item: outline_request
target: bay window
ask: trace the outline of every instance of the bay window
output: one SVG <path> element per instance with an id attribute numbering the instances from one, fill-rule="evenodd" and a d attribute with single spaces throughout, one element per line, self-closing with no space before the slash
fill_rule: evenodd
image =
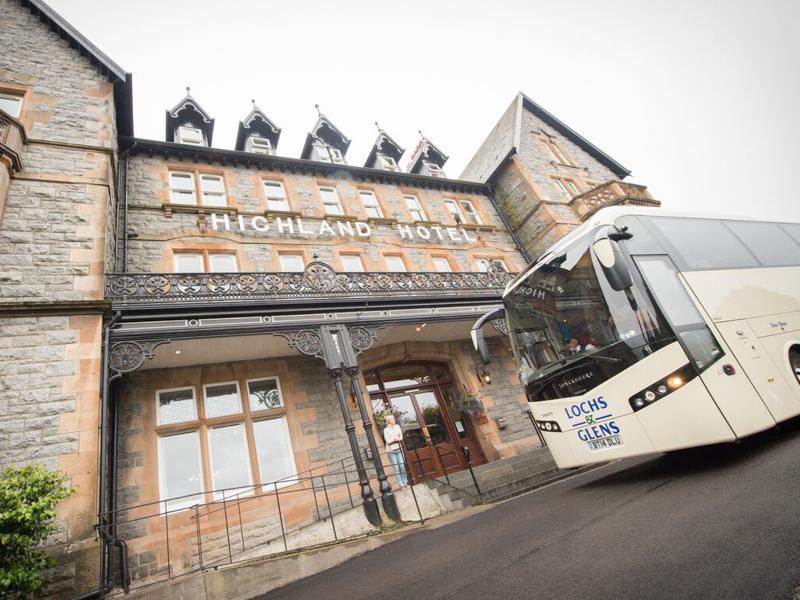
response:
<path id="1" fill-rule="evenodd" d="M 204 384 L 202 396 L 197 400 L 194 386 L 156 391 L 156 425 L 160 498 L 169 510 L 183 509 L 212 500 L 218 501 L 256 493 L 260 485 L 273 484 L 265 492 L 272 491 L 274 485 L 288 485 L 295 482 L 296 467 L 284 403 L 278 377 L 267 377 L 258 379 Z M 243 402 L 240 389 L 246 389 L 247 399 Z M 210 474 L 210 481 L 205 481 L 203 473 Z"/>

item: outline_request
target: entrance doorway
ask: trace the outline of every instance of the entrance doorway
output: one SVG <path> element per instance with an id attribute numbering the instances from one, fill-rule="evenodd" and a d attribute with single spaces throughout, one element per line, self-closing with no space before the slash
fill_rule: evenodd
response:
<path id="1" fill-rule="evenodd" d="M 466 468 L 466 463 L 462 450 L 465 446 L 469 448 L 473 464 L 483 464 L 486 460 L 477 439 L 472 421 L 468 415 L 460 413 L 455 402 L 460 389 L 446 365 L 441 363 L 413 362 L 380 367 L 366 372 L 365 377 L 373 409 L 376 413 L 390 407 L 397 413 L 397 420 L 403 431 L 406 463 L 415 481 L 439 476 Z"/>

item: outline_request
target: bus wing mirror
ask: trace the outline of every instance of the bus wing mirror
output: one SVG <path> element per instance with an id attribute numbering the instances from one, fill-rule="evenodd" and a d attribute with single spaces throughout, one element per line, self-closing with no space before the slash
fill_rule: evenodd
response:
<path id="1" fill-rule="evenodd" d="M 483 333 L 482 328 L 487 322 L 499 318 L 505 318 L 505 308 L 499 308 L 485 314 L 476 321 L 470 332 L 473 345 L 480 358 L 483 365 L 488 364 L 491 360 L 487 344 Z"/>
<path id="2" fill-rule="evenodd" d="M 600 230 L 596 235 L 592 247 L 593 252 L 610 286 L 616 291 L 623 291 L 632 287 L 632 280 L 631 275 L 625 262 L 617 241 L 612 237 L 615 232 L 611 227 Z"/>

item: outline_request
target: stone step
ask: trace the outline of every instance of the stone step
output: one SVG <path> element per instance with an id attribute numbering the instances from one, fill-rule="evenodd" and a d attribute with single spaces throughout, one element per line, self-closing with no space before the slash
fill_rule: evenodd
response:
<path id="1" fill-rule="evenodd" d="M 555 465 L 551 456 L 547 454 L 534 457 L 523 463 L 518 463 L 514 465 L 504 464 L 500 460 L 492 469 L 488 469 L 474 473 L 482 490 L 493 488 L 523 477 L 552 469 Z M 467 470 L 449 475 L 449 485 L 443 476 L 432 483 L 444 492 L 455 489 L 474 490 L 474 484 L 470 472 Z"/>

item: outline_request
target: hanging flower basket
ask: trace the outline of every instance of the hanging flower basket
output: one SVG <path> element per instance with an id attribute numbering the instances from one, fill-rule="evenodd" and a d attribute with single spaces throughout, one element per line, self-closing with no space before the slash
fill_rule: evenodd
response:
<path id="1" fill-rule="evenodd" d="M 476 417 L 484 414 L 485 410 L 481 399 L 477 392 L 474 389 L 470 388 L 465 391 L 463 395 L 456 400 L 456 405 L 459 411 L 474 417 Z"/>
<path id="2" fill-rule="evenodd" d="M 397 423 L 400 424 L 406 411 L 399 410 L 391 406 L 388 406 L 379 411 L 374 413 L 375 422 L 382 430 L 386 425 L 386 420 L 389 415 L 394 415 Z"/>

